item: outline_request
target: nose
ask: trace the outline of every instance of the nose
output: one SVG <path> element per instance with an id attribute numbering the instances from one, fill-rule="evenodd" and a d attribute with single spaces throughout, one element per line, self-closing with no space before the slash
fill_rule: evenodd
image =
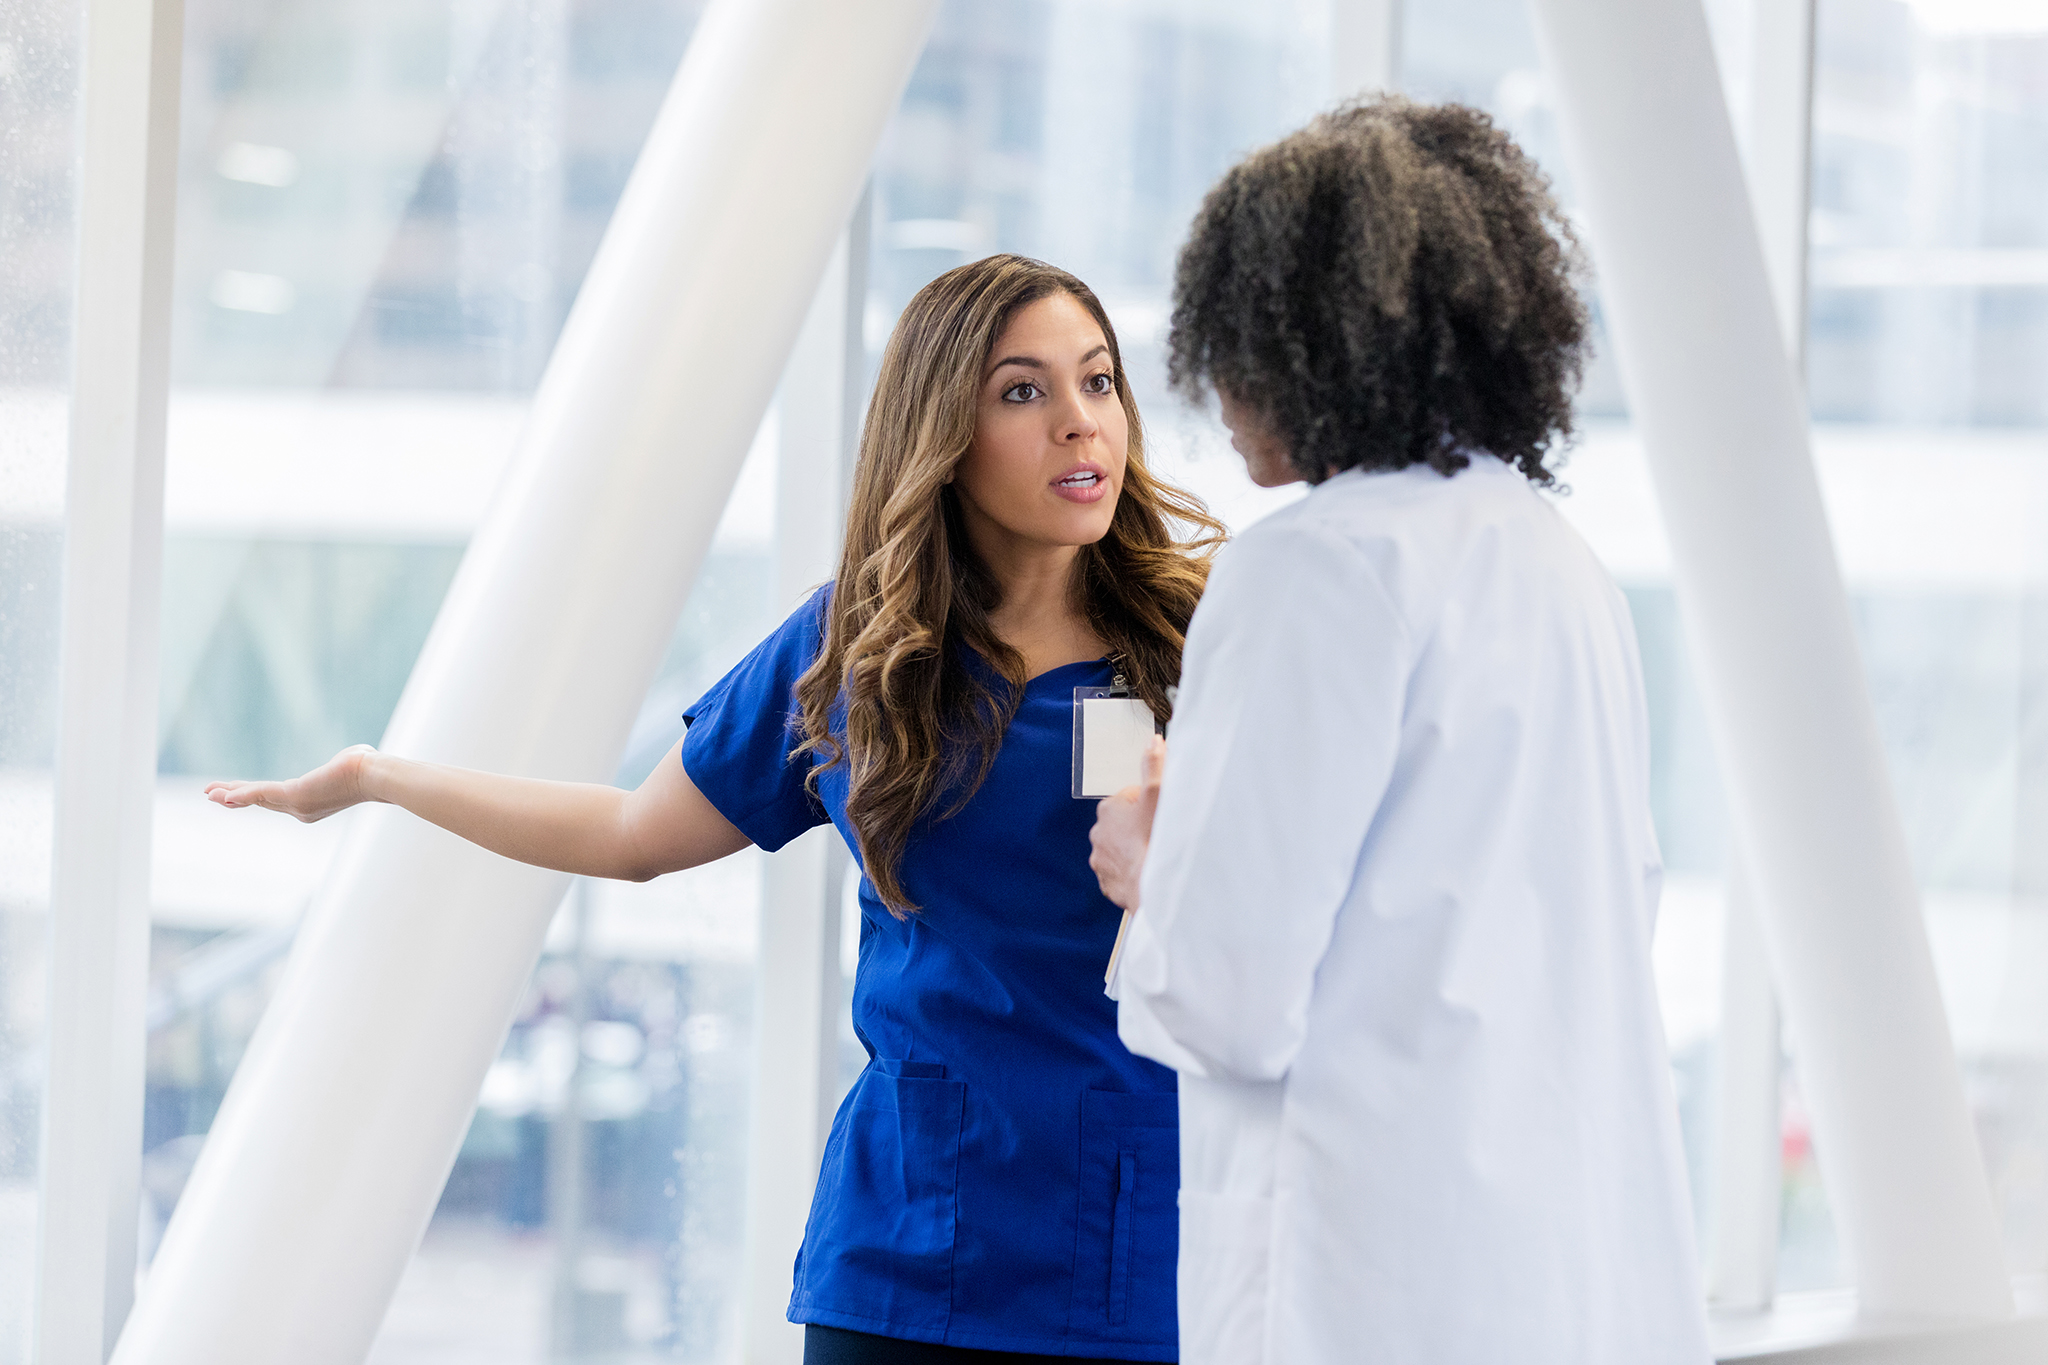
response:
<path id="1" fill-rule="evenodd" d="M 1094 438 L 1099 432 L 1099 426 L 1078 392 L 1069 391 L 1056 414 L 1056 441 L 1062 444 L 1077 444 Z"/>

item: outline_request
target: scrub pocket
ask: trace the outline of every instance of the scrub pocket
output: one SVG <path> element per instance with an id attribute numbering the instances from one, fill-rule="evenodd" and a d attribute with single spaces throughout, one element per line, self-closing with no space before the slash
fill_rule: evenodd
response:
<path id="1" fill-rule="evenodd" d="M 1183 1348 L 1181 1365 L 1205 1365 L 1209 1362 L 1258 1362 L 1263 1360 L 1273 1209 L 1271 1198 L 1230 1196 L 1183 1190 L 1179 1197 L 1182 1235 L 1188 1252 L 1180 1258 L 1179 1285 Z"/>
<path id="2" fill-rule="evenodd" d="M 1174 1092 L 1130 1093 L 1092 1090 L 1083 1091 L 1080 1121 L 1080 1180 L 1074 1298 L 1069 1332 L 1084 1340 L 1121 1341 L 1150 1340 L 1161 1323 L 1171 1328 L 1174 1318 L 1178 1223 L 1176 1203 L 1179 1179 L 1178 1095 Z"/>
<path id="3" fill-rule="evenodd" d="M 966 1084 L 943 1079 L 943 1066 L 878 1059 L 864 1072 L 837 1117 L 824 1157 L 805 1241 L 794 1309 L 840 1312 L 895 1326 L 944 1328 L 950 1315 L 957 1181 Z"/>

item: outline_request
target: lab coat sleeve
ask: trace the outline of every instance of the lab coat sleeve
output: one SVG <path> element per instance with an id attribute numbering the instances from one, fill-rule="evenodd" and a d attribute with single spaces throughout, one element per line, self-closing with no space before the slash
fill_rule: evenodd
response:
<path id="1" fill-rule="evenodd" d="M 1408 633 L 1387 589 L 1357 547 L 1312 523 L 1256 527 L 1224 552 L 1191 627 L 1181 689 L 1140 897 L 1117 973 L 1120 1035 L 1132 1051 L 1205 1078 L 1268 1081 L 1284 1078 L 1303 1041 L 1314 979 L 1354 876 L 1366 834 L 1395 769 L 1412 654 Z"/>

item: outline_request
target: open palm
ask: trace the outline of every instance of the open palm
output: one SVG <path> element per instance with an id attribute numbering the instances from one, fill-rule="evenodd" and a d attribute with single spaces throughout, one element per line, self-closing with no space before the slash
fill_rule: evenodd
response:
<path id="1" fill-rule="evenodd" d="M 296 778 L 280 781 L 219 781 L 205 788 L 207 798 L 228 809 L 254 806 L 287 813 L 308 824 L 362 802 L 362 767 L 364 758 L 375 751 L 371 745 L 356 745 L 343 750 L 323 765 Z"/>

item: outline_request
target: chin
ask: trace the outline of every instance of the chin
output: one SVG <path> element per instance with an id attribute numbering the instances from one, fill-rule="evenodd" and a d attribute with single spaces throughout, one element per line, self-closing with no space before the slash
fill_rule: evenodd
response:
<path id="1" fill-rule="evenodd" d="M 1105 522 L 1097 525 L 1063 527 L 1052 531 L 1045 537 L 1047 543 L 1070 547 L 1079 548 L 1098 543 L 1108 535 L 1109 524 Z"/>
<path id="2" fill-rule="evenodd" d="M 1049 543 L 1078 547 L 1096 543 L 1106 537 L 1113 523 L 1117 498 L 1113 495 L 1085 508 L 1065 509 L 1041 525 L 1041 537 Z"/>
<path id="3" fill-rule="evenodd" d="M 1115 499 L 1113 496 L 1100 504 L 1105 510 L 1087 520 L 1070 543 L 1080 546 L 1095 544 L 1107 537 L 1114 520 Z"/>
<path id="4" fill-rule="evenodd" d="M 1263 488 L 1276 488 L 1303 481 L 1304 476 L 1295 469 L 1290 461 L 1283 459 L 1274 459 L 1253 464 L 1248 462 L 1248 475 L 1254 484 Z"/>

